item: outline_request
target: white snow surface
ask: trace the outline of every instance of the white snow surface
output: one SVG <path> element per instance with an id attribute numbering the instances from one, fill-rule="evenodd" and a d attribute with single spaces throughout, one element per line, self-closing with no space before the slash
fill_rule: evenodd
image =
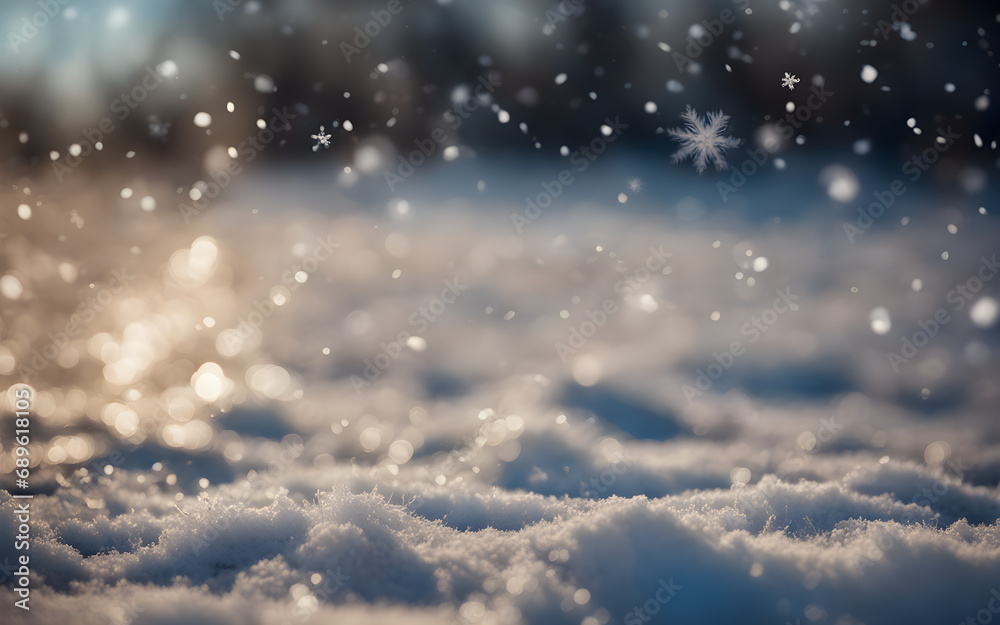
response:
<path id="1" fill-rule="evenodd" d="M 946 293 L 998 250 L 988 228 L 963 228 L 961 246 L 932 219 L 865 233 L 852 246 L 842 232 L 843 214 L 755 224 L 728 219 L 688 222 L 671 212 L 637 216 L 587 202 L 545 212 L 520 236 L 509 219 L 519 205 L 484 199 L 475 214 L 459 206 L 428 206 L 413 198 L 406 216 L 361 211 L 346 199 L 281 204 L 273 190 L 220 201 L 190 226 L 94 216 L 57 253 L 17 234 L 7 241 L 15 269 L 36 262 L 11 328 L 37 337 L 28 316 L 56 327 L 74 306 L 54 267 L 69 260 L 97 283 L 115 267 L 127 266 L 138 277 L 85 332 L 76 368 L 49 367 L 34 381 L 37 427 L 55 435 L 86 437 L 94 452 L 86 461 L 34 467 L 31 613 L 5 608 L 4 623 L 132 624 L 491 623 L 958 623 L 988 608 L 1000 585 L 1000 434 L 995 330 L 975 326 L 965 310 L 896 374 L 885 356 L 946 303 Z M 219 355 L 216 337 L 239 322 L 314 250 L 316 237 L 330 237 L 338 246 L 232 356 Z M 85 342 L 100 331 L 123 343 L 135 322 L 161 328 L 148 363 L 132 385 L 110 384 Z M 219 258 L 203 284 L 180 284 L 170 276 L 169 257 L 206 234 L 215 240 Z M 386 370 L 358 391 L 350 379 L 403 331 L 425 339 L 426 350 L 404 347 Z M 555 348 L 610 298 L 618 308 L 564 364 Z M 688 399 L 684 390 L 737 339 L 746 348 L 704 394 Z M 131 439 L 102 417 L 104 405 L 124 403 L 151 427 L 146 441 Z M 753 342 L 741 329 L 788 288 L 800 299 Z M 233 386 L 212 402 L 192 390 L 191 376 L 206 362 L 217 363 Z M 422 331 L 408 320 L 457 278 L 466 288 Z M 190 450 L 166 427 L 196 421 L 210 425 L 211 440 Z M 0 536 L 15 534 L 14 499 L 0 490 Z M 890 310 L 893 328 L 883 336 L 871 332 L 869 314 L 878 305 Z M 639 281 L 651 248 L 669 254 L 669 267 Z M 147 399 L 188 401 L 191 414 L 158 413 Z M 285 370 L 268 385 L 254 389 L 253 373 L 268 364 Z M 0 562 L 13 564 L 17 554 L 7 540 L 0 542 Z M 0 600 L 7 607 L 16 599 L 5 571 Z M 762 273 L 743 267 L 754 255 L 769 259 Z M 637 283 L 626 298 L 614 285 L 630 275 Z M 97 259 L 88 252 L 99 241 L 113 241 Z M 71 409 L 70 391 L 86 396 L 82 409 Z M 31 227 L 57 230 L 41 217 Z"/>

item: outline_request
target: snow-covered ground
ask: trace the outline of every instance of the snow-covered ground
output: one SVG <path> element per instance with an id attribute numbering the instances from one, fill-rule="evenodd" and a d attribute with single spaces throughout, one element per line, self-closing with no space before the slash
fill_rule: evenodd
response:
<path id="1" fill-rule="evenodd" d="M 810 199 L 782 219 L 743 219 L 738 207 L 768 201 L 750 186 L 726 207 L 658 192 L 655 179 L 636 192 L 616 178 L 596 181 L 614 194 L 564 197 L 517 232 L 524 205 L 488 192 L 444 201 L 416 191 L 386 203 L 344 194 L 324 174 L 312 184 L 246 179 L 186 225 L 170 205 L 142 212 L 137 195 L 68 224 L 60 211 L 37 210 L 2 243 L 7 264 L 0 363 L 10 384 L 21 382 L 37 348 L 46 364 L 34 378 L 33 467 L 31 611 L 13 610 L 13 543 L 2 541 L 4 623 L 156 624 L 437 623 L 956 623 L 1000 613 L 1000 439 L 995 280 L 967 298 L 956 288 L 988 274 L 1000 252 L 995 221 L 972 207 L 939 211 L 930 196 L 908 198 L 851 244 L 842 225 L 856 210 Z M 93 293 L 81 333 L 49 360 L 42 349 Z M 15 501 L 0 490 L 0 536 L 16 533 Z M 902 342 L 936 323 L 939 330 L 910 358 Z M 538 192 L 545 172 L 519 175 Z M 10 475 L 13 459 L 4 449 L 0 473 Z M 106 286 L 117 270 L 124 288 Z"/>

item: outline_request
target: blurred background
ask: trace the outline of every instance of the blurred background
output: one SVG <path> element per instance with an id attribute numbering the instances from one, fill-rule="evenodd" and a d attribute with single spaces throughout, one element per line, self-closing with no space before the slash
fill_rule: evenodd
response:
<path id="1" fill-rule="evenodd" d="M 511 163 L 560 159 L 559 148 L 589 141 L 606 116 L 618 116 L 631 126 L 620 151 L 662 168 L 673 149 L 663 129 L 675 126 L 686 104 L 700 111 L 721 109 L 731 116 L 730 128 L 749 141 L 767 121 L 782 116 L 786 101 L 804 102 L 810 84 L 827 83 L 835 94 L 809 126 L 803 145 L 784 142 L 794 160 L 809 162 L 835 150 L 860 176 L 896 165 L 923 144 L 906 122 L 911 117 L 927 132 L 946 124 L 965 137 L 977 132 L 989 146 L 998 131 L 988 91 L 998 65 L 990 42 L 998 26 L 991 2 L 853 2 L 814 0 L 775 2 L 570 2 L 559 5 L 536 2 L 471 3 L 402 0 L 388 24 L 368 26 L 374 37 L 359 34 L 384 6 L 359 2 L 223 2 L 97 2 L 9 3 L 0 14 L 9 37 L 1 60 L 3 160 L 7 176 L 42 175 L 53 151 L 63 154 L 103 117 L 112 116 L 116 129 L 101 153 L 88 158 L 85 176 L 114 172 L 124 175 L 163 165 L 161 177 L 180 183 L 203 173 L 215 148 L 243 138 L 263 111 L 282 106 L 296 113 L 295 132 L 264 153 L 254 167 L 316 165 L 308 136 L 323 124 L 332 135 L 330 152 L 322 154 L 323 164 L 363 165 L 359 170 L 376 178 L 395 155 L 443 124 L 441 115 L 473 97 L 479 77 L 493 75 L 498 84 L 458 126 L 443 125 L 462 162 Z M 995 169 L 996 153 L 964 141 L 949 152 L 950 163 L 932 174 L 942 185 L 966 184 L 981 192 L 986 174 Z M 151 68 L 163 73 L 167 81 L 138 104 L 111 112 L 116 98 L 134 88 Z M 719 37 L 705 36 L 702 22 L 715 20 L 726 9 L 733 18 Z M 774 88 L 786 70 L 804 80 L 796 93 Z M 691 35 L 703 36 L 690 63 L 677 63 L 676 54 L 688 55 Z M 866 63 L 877 69 L 879 78 L 869 85 L 857 79 Z M 191 122 L 199 111 L 211 115 L 211 127 L 201 128 Z"/>

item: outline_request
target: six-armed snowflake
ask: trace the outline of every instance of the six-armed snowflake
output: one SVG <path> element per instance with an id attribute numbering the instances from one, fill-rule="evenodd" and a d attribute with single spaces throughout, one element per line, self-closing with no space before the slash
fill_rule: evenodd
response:
<path id="1" fill-rule="evenodd" d="M 721 135 L 727 127 L 729 116 L 720 111 L 707 113 L 707 122 L 689 105 L 680 117 L 687 123 L 684 127 L 668 129 L 668 133 L 681 143 L 681 148 L 671 156 L 672 162 L 677 163 L 693 156 L 693 163 L 699 173 L 703 173 L 709 160 L 720 171 L 729 167 L 725 160 L 725 150 L 738 147 L 742 140 L 729 136 Z"/>
<path id="2" fill-rule="evenodd" d="M 789 88 L 789 90 L 794 90 L 794 84 L 801 81 L 796 76 L 789 73 L 785 71 L 784 77 L 780 86 Z"/>
<path id="3" fill-rule="evenodd" d="M 319 126 L 319 133 L 311 135 L 311 138 L 318 142 L 311 148 L 315 152 L 321 147 L 329 148 L 331 144 L 329 139 L 333 136 L 329 134 L 325 134 L 325 126 Z"/>

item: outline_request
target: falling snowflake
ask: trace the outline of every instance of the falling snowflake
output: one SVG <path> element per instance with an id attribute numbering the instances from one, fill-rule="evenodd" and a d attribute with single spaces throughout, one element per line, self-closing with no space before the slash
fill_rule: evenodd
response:
<path id="1" fill-rule="evenodd" d="M 790 90 L 794 90 L 794 84 L 801 81 L 796 76 L 789 73 L 785 71 L 784 77 L 781 84 L 782 87 L 788 87 Z"/>
<path id="2" fill-rule="evenodd" d="M 84 227 L 84 220 L 77 210 L 71 210 L 70 221 L 79 229 Z"/>
<path id="3" fill-rule="evenodd" d="M 325 126 L 320 126 L 318 134 L 311 135 L 311 138 L 318 142 L 311 148 L 315 152 L 321 147 L 330 148 L 330 138 L 333 136 L 329 134 L 325 134 Z"/>
<path id="4" fill-rule="evenodd" d="M 739 147 L 741 139 L 722 135 L 728 124 L 729 116 L 720 111 L 707 113 L 707 122 L 699 116 L 693 108 L 688 106 L 681 117 L 686 123 L 685 127 L 668 129 L 668 133 L 681 143 L 681 148 L 671 156 L 672 163 L 678 163 L 692 156 L 697 172 L 702 173 L 706 168 L 708 161 L 712 162 L 717 170 L 729 168 L 724 158 L 726 149 Z"/>
<path id="5" fill-rule="evenodd" d="M 171 126 L 171 122 L 163 122 L 155 115 L 150 115 L 147 119 L 148 123 L 149 133 L 151 137 L 160 139 L 161 141 L 165 141 L 168 133 Z"/>
<path id="6" fill-rule="evenodd" d="M 636 177 L 632 177 L 627 182 L 629 190 L 633 192 L 639 192 L 642 188 L 643 182 L 640 178 Z"/>

